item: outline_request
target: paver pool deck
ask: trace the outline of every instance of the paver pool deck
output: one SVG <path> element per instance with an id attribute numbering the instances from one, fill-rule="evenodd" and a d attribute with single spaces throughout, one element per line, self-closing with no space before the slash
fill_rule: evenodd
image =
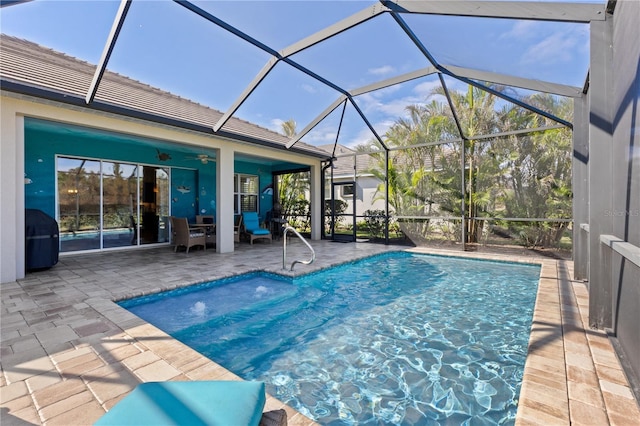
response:
<path id="1" fill-rule="evenodd" d="M 26 279 L 1 284 L 0 385 L 1 425 L 90 425 L 141 382 L 175 380 L 239 380 L 237 376 L 118 306 L 113 301 L 257 270 L 282 272 L 282 241 L 273 243 L 237 244 L 235 253 L 219 254 L 211 249 L 175 253 L 168 247 L 61 256 L 58 264 L 49 270 L 26 274 Z M 419 252 L 542 264 L 541 277 L 516 421 L 516 425 L 640 425 L 640 411 L 607 335 L 603 331 L 588 329 L 588 291 L 585 282 L 573 280 L 573 262 L 530 255 L 503 255 L 433 249 L 411 248 Z M 311 241 L 318 256 L 312 266 L 297 265 L 295 275 L 387 251 L 408 249 L 404 247 L 362 243 L 335 243 L 328 241 Z M 315 423 L 273 397 L 268 397 L 265 411 L 283 408 L 288 412 L 288 425 L 310 425 Z M 306 247 L 295 240 L 288 243 L 289 259 L 308 258 Z"/>

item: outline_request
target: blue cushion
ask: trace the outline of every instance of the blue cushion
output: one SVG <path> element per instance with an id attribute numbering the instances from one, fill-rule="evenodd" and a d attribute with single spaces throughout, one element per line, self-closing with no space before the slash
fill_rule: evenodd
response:
<path id="1" fill-rule="evenodd" d="M 259 228 L 259 219 L 257 213 L 251 212 L 247 212 L 243 213 L 243 219 L 244 225 L 246 229 L 255 229 Z"/>
<path id="2" fill-rule="evenodd" d="M 266 399 L 264 383 L 252 381 L 191 381 L 187 382 L 156 382 L 142 383 L 98 420 L 94 425 L 211 425 L 215 426 L 242 425 L 259 425 Z"/>
<path id="3" fill-rule="evenodd" d="M 260 228 L 258 229 L 251 230 L 249 231 L 251 234 L 258 235 L 267 235 L 271 233 L 269 231 L 265 229 Z"/>

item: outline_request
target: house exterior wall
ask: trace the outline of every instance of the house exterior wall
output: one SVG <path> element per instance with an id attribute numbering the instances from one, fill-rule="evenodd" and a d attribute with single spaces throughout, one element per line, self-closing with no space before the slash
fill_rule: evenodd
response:
<path id="1" fill-rule="evenodd" d="M 218 167 L 216 186 L 216 201 L 218 238 L 217 251 L 233 251 L 233 206 L 219 200 L 233 200 L 233 179 L 235 156 L 241 154 L 267 158 L 272 158 L 315 168 L 319 172 L 319 160 L 301 155 L 240 142 L 235 142 L 172 127 L 56 103 L 10 93 L 2 91 L 0 98 L 1 127 L 0 134 L 0 184 L 2 188 L 2 201 L 0 207 L 0 282 L 10 282 L 25 276 L 24 212 L 25 208 L 25 150 L 24 117 L 33 118 L 81 126 L 94 129 L 191 146 L 196 150 L 202 147 L 217 150 L 220 162 L 232 167 Z M 267 184 L 265 174 L 261 174 L 261 187 Z M 231 231 L 229 239 L 224 238 L 227 227 Z M 314 222 L 312 216 L 312 226 L 320 226 L 319 220 Z M 232 214 L 226 214 L 227 204 Z M 55 181 L 55 174 L 51 174 L 50 179 Z"/>
<path id="2" fill-rule="evenodd" d="M 7 104 L 3 101 L 0 107 L 0 188 L 1 193 L 0 200 L 0 282 L 12 281 L 24 276 L 25 254 L 24 228 L 25 224 L 24 205 L 24 157 L 23 146 L 24 142 L 23 119 L 19 112 L 20 106 L 12 102 Z"/>
<path id="3" fill-rule="evenodd" d="M 640 20 L 640 1 L 617 1 L 613 24 L 613 61 L 610 65 L 614 78 L 612 121 L 613 133 L 612 156 L 612 211 L 604 212 L 613 218 L 612 234 L 640 249 L 640 42 L 640 29 L 637 24 Z M 611 254 L 610 284 L 612 289 L 613 312 L 611 325 L 623 365 L 629 376 L 637 398 L 640 398 L 640 316 L 640 265 L 624 260 L 619 254 Z"/>
<path id="4" fill-rule="evenodd" d="M 587 165 L 586 171 L 580 164 L 580 173 L 587 176 L 587 181 L 574 181 L 576 208 L 588 210 L 588 256 L 585 256 L 581 241 L 574 249 L 576 277 L 589 279 L 589 325 L 594 328 L 607 330 L 636 397 L 640 398 L 640 330 L 640 213 L 640 99 L 640 30 L 640 1 L 618 1 L 612 14 L 607 15 L 607 21 L 591 22 L 591 58 L 588 97 L 579 107 L 588 109 L 588 114 L 576 114 L 575 119 L 579 135 L 583 134 L 581 126 L 588 126 L 588 148 L 578 140 L 574 140 L 574 158 L 579 156 Z M 575 220 L 583 218 L 582 210 Z"/>
<path id="5" fill-rule="evenodd" d="M 375 199 L 383 194 L 377 193 L 378 185 L 382 182 L 374 176 L 367 176 L 365 175 L 356 177 L 355 193 L 356 211 L 356 215 L 360 217 L 363 216 L 365 211 L 370 210 L 385 210 L 385 203 L 383 199 Z M 352 202 L 353 198 L 350 196 L 345 196 L 341 193 L 336 194 L 336 199 L 344 201 L 348 204 L 347 212 L 351 212 L 353 207 Z M 334 183 L 337 183 L 353 181 L 353 176 L 347 177 L 334 177 Z M 330 198 L 330 193 L 326 195 Z"/>

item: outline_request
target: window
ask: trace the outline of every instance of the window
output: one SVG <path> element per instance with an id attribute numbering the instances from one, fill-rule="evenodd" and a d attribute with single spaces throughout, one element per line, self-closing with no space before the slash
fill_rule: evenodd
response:
<path id="1" fill-rule="evenodd" d="M 349 197 L 353 196 L 354 192 L 354 184 L 346 184 L 341 186 L 342 191 L 342 197 Z"/>
<path id="2" fill-rule="evenodd" d="M 239 214 L 243 212 L 258 212 L 258 193 L 259 183 L 258 176 L 252 175 L 236 174 L 234 177 L 234 198 L 235 214 Z"/>

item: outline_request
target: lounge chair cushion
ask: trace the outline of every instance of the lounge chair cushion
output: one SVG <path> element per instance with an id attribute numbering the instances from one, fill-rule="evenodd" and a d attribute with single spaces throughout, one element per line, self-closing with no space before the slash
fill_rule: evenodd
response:
<path id="1" fill-rule="evenodd" d="M 120 401 L 98 420 L 94 425 L 218 425 L 222 426 L 235 425 L 259 425 L 266 399 L 264 383 L 252 381 L 191 381 L 185 382 L 178 381 L 174 382 L 150 382 L 140 384 L 128 395 Z"/>
<path id="2" fill-rule="evenodd" d="M 266 235 L 270 234 L 269 230 L 260 228 L 258 229 L 254 229 L 247 232 L 249 232 L 255 235 Z"/>

